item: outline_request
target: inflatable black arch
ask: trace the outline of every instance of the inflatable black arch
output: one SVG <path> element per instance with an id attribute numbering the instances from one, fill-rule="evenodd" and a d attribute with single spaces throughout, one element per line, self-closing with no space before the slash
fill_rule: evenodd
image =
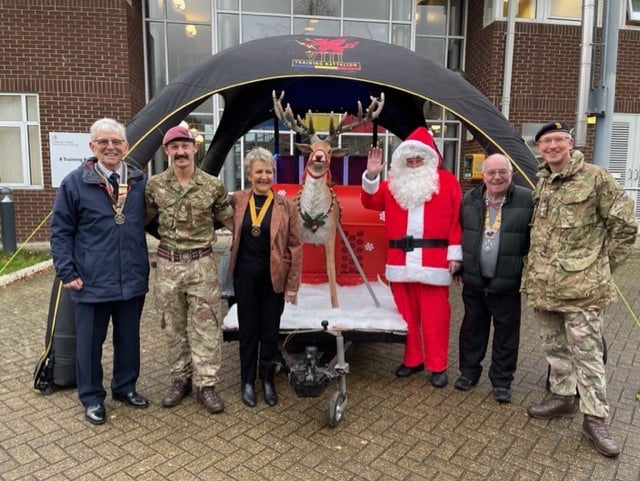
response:
<path id="1" fill-rule="evenodd" d="M 328 37 L 282 36 L 255 40 L 221 52 L 188 71 L 166 86 L 135 116 L 127 127 L 127 136 L 131 147 L 126 159 L 143 168 L 160 146 L 164 133 L 179 122 L 212 95 L 221 94 L 225 103 L 224 114 L 203 162 L 203 169 L 215 174 L 219 172 L 228 152 L 239 137 L 257 125 L 273 117 L 271 91 L 286 91 L 285 101 L 294 105 L 297 114 L 309 110 L 323 112 L 352 112 L 357 99 L 368 106 L 370 95 L 378 96 L 383 91 L 387 100 L 378 123 L 402 139 L 420 125 L 424 125 L 423 107 L 426 101 L 438 104 L 461 120 L 488 153 L 500 152 L 510 158 L 517 170 L 513 181 L 526 186 L 533 186 L 537 164 L 535 158 L 515 129 L 488 99 L 459 75 L 422 56 L 402 47 L 371 40 L 347 37 Z M 34 387 L 46 394 L 57 381 L 53 373 L 50 379 L 44 377 L 52 343 L 48 343 L 34 373 Z M 71 302 L 49 313 L 48 333 L 64 335 L 56 326 L 56 320 L 73 323 L 74 316 Z M 55 279 L 50 305 L 58 306 L 61 296 L 68 296 L 68 290 L 60 288 L 61 280 Z M 62 374 L 75 377 L 71 363 Z M 64 354 L 75 358 L 74 343 Z"/>
<path id="2" fill-rule="evenodd" d="M 164 132 L 181 121 L 209 97 L 217 93 L 224 98 L 225 109 L 218 128 L 203 161 L 203 169 L 215 174 L 219 172 L 229 150 L 240 137 L 257 125 L 273 117 L 271 91 L 286 91 L 285 101 L 293 105 L 297 114 L 310 110 L 316 112 L 353 112 L 357 100 L 368 106 L 370 95 L 379 96 L 382 91 L 387 99 L 378 123 L 403 140 L 419 125 L 424 125 L 423 107 L 427 101 L 441 106 L 465 124 L 476 140 L 489 153 L 501 152 L 513 162 L 516 170 L 514 180 L 521 185 L 532 186 L 537 164 L 535 158 L 513 126 L 487 98 L 458 74 L 406 48 L 368 39 L 349 37 L 309 37 L 296 35 L 272 37 L 254 40 L 220 52 L 181 75 L 165 87 L 135 116 L 127 127 L 127 134 L 131 147 L 127 160 L 143 168 L 161 145 Z"/>

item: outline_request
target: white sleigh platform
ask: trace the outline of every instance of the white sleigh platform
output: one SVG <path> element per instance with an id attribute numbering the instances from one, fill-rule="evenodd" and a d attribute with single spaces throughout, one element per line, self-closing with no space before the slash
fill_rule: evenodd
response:
<path id="1" fill-rule="evenodd" d="M 330 307 L 329 289 L 328 284 L 302 284 L 298 294 L 298 304 L 286 304 L 281 320 L 280 332 L 285 335 L 298 331 L 322 330 L 321 321 L 328 321 L 328 330 L 341 330 L 346 339 L 379 342 L 403 342 L 406 331 L 406 324 L 396 309 L 390 288 L 381 281 L 369 283 L 381 307 L 377 307 L 365 284 L 353 286 L 338 286 L 339 308 L 334 309 Z M 233 304 L 225 317 L 223 325 L 226 340 L 233 340 L 237 338 L 238 323 L 237 318 L 237 306 Z"/>

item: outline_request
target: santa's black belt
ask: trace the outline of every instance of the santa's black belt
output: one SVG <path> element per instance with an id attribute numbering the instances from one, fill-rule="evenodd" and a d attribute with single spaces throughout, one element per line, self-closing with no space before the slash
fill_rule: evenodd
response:
<path id="1" fill-rule="evenodd" d="M 415 238 L 412 236 L 405 236 L 400 239 L 389 240 L 389 247 L 402 249 L 403 251 L 408 252 L 418 248 L 444 248 L 448 247 L 448 239 L 431 239 Z"/>

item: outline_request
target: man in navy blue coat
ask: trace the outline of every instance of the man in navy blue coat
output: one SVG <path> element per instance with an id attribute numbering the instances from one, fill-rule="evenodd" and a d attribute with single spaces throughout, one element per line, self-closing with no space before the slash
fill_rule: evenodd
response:
<path id="1" fill-rule="evenodd" d="M 113 323 L 113 374 L 111 384 L 112 398 L 136 408 L 146 408 L 149 402 L 135 391 L 140 365 L 140 319 L 148 286 L 149 267 L 144 222 L 145 211 L 144 200 L 145 176 L 141 170 L 122 161 L 128 149 L 125 127 L 113 119 L 104 118 L 95 122 L 90 129 L 90 147 L 94 156 L 66 176 L 57 192 L 51 222 L 51 249 L 56 275 L 71 292 L 71 297 L 75 304 L 76 334 L 76 373 L 79 398 L 85 409 L 85 417 L 91 424 L 102 424 L 107 420 L 104 402 L 106 392 L 103 386 L 102 351 L 110 319 Z"/>

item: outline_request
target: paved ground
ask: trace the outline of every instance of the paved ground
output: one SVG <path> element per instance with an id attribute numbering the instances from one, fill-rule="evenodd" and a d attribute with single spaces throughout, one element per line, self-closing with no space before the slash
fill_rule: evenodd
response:
<path id="1" fill-rule="evenodd" d="M 454 390 L 452 384 L 439 391 L 429 386 L 422 375 L 406 379 L 394 378 L 393 369 L 401 357 L 402 345 L 387 343 L 360 344 L 349 359 L 351 373 L 347 376 L 348 406 L 336 429 L 325 426 L 325 413 L 330 395 L 338 388 L 333 382 L 318 399 L 297 398 L 284 375 L 277 376 L 280 403 L 272 409 L 261 402 L 255 409 L 245 408 L 239 399 L 239 366 L 236 342 L 225 343 L 222 393 L 227 407 L 223 415 L 207 415 L 192 396 L 175 409 L 164 409 L 159 404 L 167 385 L 164 340 L 150 297 L 145 309 L 142 332 L 142 370 L 138 388 L 153 402 L 148 410 L 133 410 L 107 398 L 108 424 L 93 427 L 85 421 L 74 390 L 59 391 L 47 397 L 32 389 L 32 370 L 42 351 L 52 276 L 51 270 L 0 289 L 0 478 L 4 480 L 195 480 L 522 480 L 640 480 L 640 404 L 634 397 L 640 386 L 640 330 L 622 302 L 610 308 L 606 336 L 610 348 L 608 369 L 611 428 L 624 450 L 616 461 L 599 456 L 580 434 L 581 418 L 544 421 L 527 418 L 526 407 L 544 395 L 546 365 L 539 350 L 537 330 L 528 309 L 523 322 L 520 360 L 511 405 L 498 405 L 492 398 L 486 375 L 479 386 L 467 393 Z M 636 314 L 640 311 L 640 257 L 636 256 L 616 274 L 618 285 Z M 452 288 L 453 318 L 449 374 L 453 381 L 457 373 L 457 334 L 461 317 L 460 289 Z M 105 367 L 110 368 L 111 350 L 106 346 Z"/>

